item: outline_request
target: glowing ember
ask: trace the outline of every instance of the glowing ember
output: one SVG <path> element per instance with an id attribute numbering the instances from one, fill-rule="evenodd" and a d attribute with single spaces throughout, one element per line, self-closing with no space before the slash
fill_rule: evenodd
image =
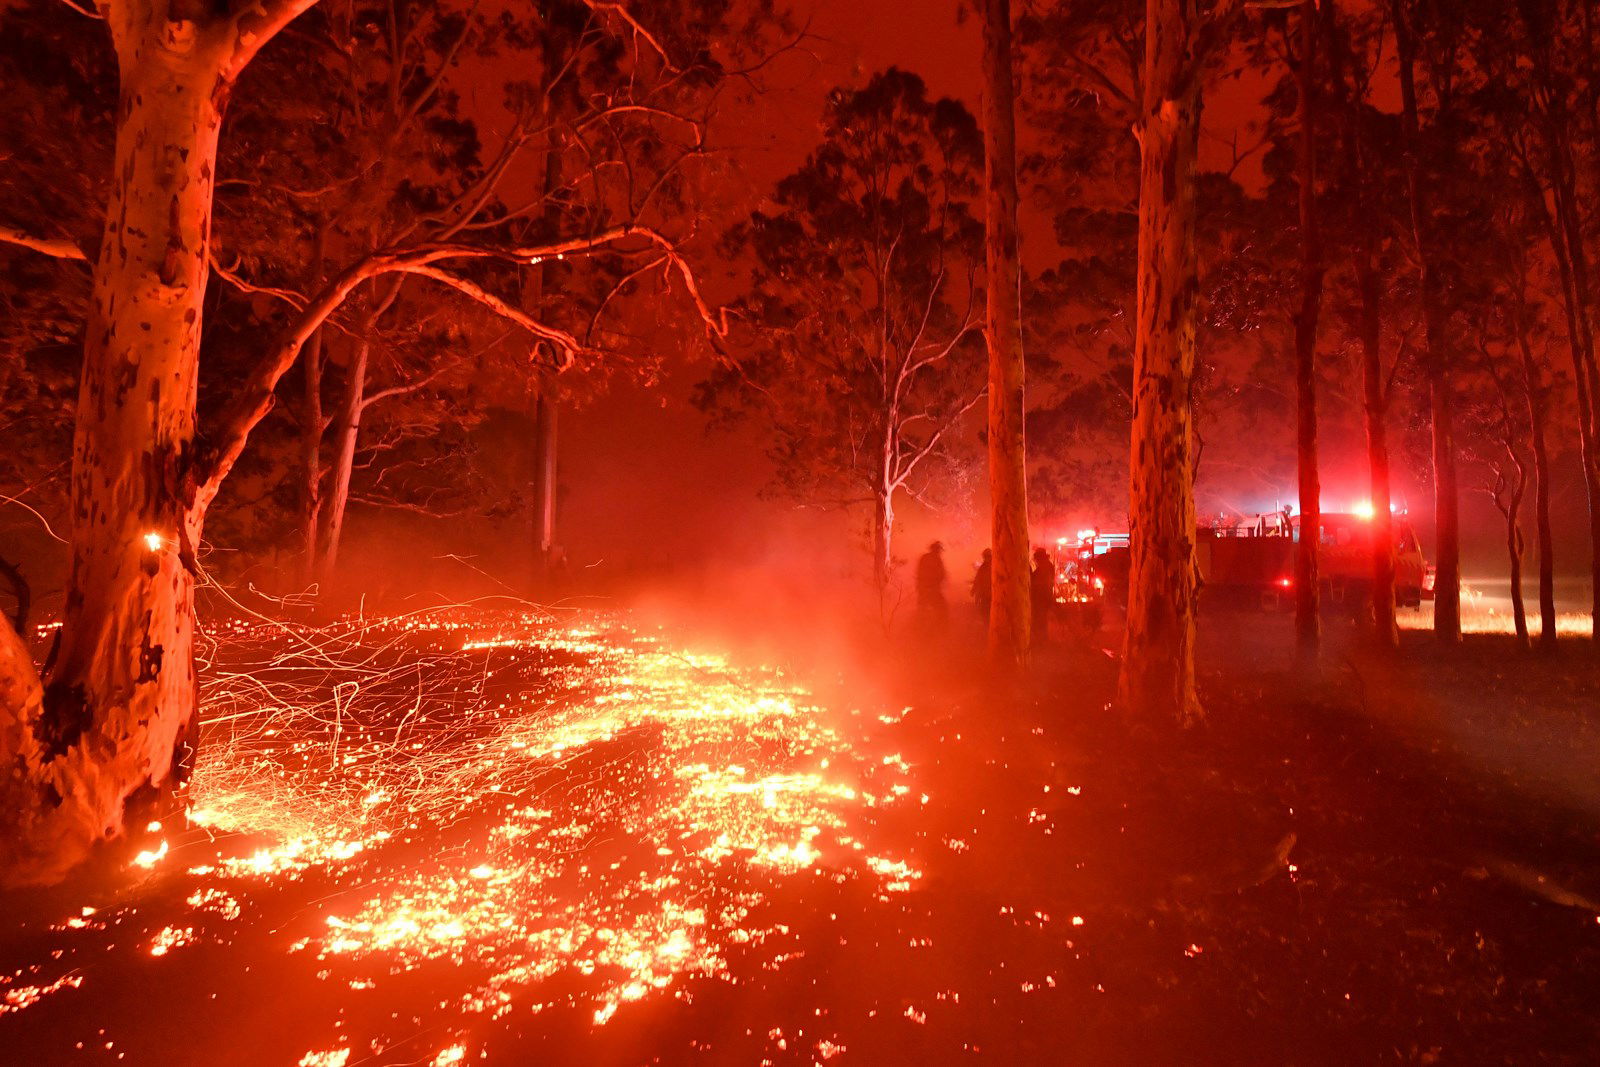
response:
<path id="1" fill-rule="evenodd" d="M 336 1050 L 307 1052 L 298 1062 L 298 1067 L 346 1067 L 350 1054 L 350 1049 L 346 1048 Z"/>
<path id="2" fill-rule="evenodd" d="M 459 1029 L 472 1021 L 563 1004 L 583 1010 L 596 1026 L 686 976 L 726 975 L 728 950 L 755 951 L 779 930 L 755 919 L 772 882 L 814 870 L 864 882 L 873 897 L 911 890 L 922 874 L 904 858 L 868 853 L 855 823 L 865 812 L 911 794 L 903 758 L 857 758 L 820 708 L 774 673 L 736 669 L 719 658 L 677 653 L 618 624 L 564 629 L 541 617 L 455 611 L 308 628 L 233 623 L 207 674 L 205 744 L 194 781 L 190 825 L 133 861 L 182 884 L 188 912 L 151 918 L 138 945 L 157 958 L 193 942 L 226 942 L 253 926 L 272 886 L 315 880 L 314 903 L 272 936 L 279 952 L 307 963 L 319 981 L 346 991 L 373 991 L 422 969 L 448 985 L 425 1028 Z M 81 936 L 80 929 L 144 921 L 126 906 L 56 924 L 61 936 Z M 335 1067 L 353 1059 L 346 1031 L 299 1063 Z M 18 1010 L 80 976 L 7 992 L 7 1010 Z M 467 1059 L 469 1043 L 455 1042 L 416 1061 L 452 1065 Z M 416 1037 L 409 1031 L 375 1039 L 373 1049 Z M 843 1050 L 825 1042 L 814 1047 L 822 1060 Z"/>
<path id="3" fill-rule="evenodd" d="M 194 938 L 194 928 L 177 928 L 169 926 L 160 931 L 149 946 L 149 954 L 158 957 L 166 955 L 172 949 L 187 943 Z"/>
<path id="4" fill-rule="evenodd" d="M 77 988 L 83 983 L 83 975 L 75 973 L 69 973 L 45 985 L 27 985 L 8 988 L 0 996 L 0 1015 L 24 1010 L 46 997 L 64 988 Z"/>

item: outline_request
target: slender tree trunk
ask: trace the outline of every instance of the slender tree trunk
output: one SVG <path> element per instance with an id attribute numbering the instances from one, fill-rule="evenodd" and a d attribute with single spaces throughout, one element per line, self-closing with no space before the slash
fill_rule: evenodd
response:
<path id="1" fill-rule="evenodd" d="M 1198 589 L 1195 555 L 1194 452 L 1192 396 L 1195 355 L 1195 309 L 1198 280 L 1194 246 L 1195 202 L 1194 183 L 1201 103 L 1198 81 L 1190 67 L 1199 14 L 1194 0 L 1147 0 L 1143 114 L 1140 122 L 1141 166 L 1130 500 L 1130 565 L 1127 622 L 1118 697 L 1131 713 L 1190 722 L 1202 716 L 1195 683 L 1194 647 Z"/>
<path id="2" fill-rule="evenodd" d="M 1501 474 L 1493 491 L 1494 500 L 1505 521 L 1505 536 L 1508 555 L 1510 591 L 1515 632 L 1520 647 L 1526 650 L 1530 646 L 1526 612 L 1522 588 L 1523 559 L 1525 547 L 1520 525 L 1520 513 L 1527 486 L 1527 470 L 1517 446 L 1516 431 L 1510 408 L 1510 385 L 1496 376 L 1501 393 L 1501 414 L 1502 442 L 1514 476 L 1508 480 Z"/>
<path id="3" fill-rule="evenodd" d="M 118 43 L 122 80 L 111 194 L 88 320 L 73 453 L 72 566 L 62 625 L 43 699 L 7 695 L 0 761 L 10 774 L 0 821 L 0 882 L 27 884 L 53 882 L 87 858 L 96 846 L 180 810 L 196 737 L 193 585 L 202 516 L 191 506 L 197 376 L 217 140 L 227 89 L 225 48 L 210 34 L 177 31 L 156 12 L 116 13 L 129 22 Z M 13 685 L 22 671 L 3 671 Z"/>
<path id="4" fill-rule="evenodd" d="M 1519 518 L 1526 477 L 1519 471 L 1518 482 L 1506 512 L 1506 536 L 1510 576 L 1510 586 L 1515 632 L 1519 645 L 1525 649 L 1530 645 L 1528 624 L 1522 588 L 1523 554 L 1524 549 Z"/>
<path id="5" fill-rule="evenodd" d="M 535 430 L 536 440 L 534 481 L 534 544 L 541 569 L 548 568 L 554 554 L 558 463 L 558 407 L 552 394 L 554 385 L 547 380 L 540 384 L 536 402 Z"/>
<path id="6" fill-rule="evenodd" d="M 886 593 L 892 571 L 892 551 L 894 512 L 892 489 L 881 485 L 875 492 L 873 527 L 873 566 L 874 582 L 880 598 L 880 607 Z"/>
<path id="7" fill-rule="evenodd" d="M 1372 581 L 1371 602 L 1375 639 L 1380 647 L 1391 649 L 1398 647 L 1395 601 L 1395 538 L 1393 528 L 1391 483 L 1386 423 L 1388 403 L 1381 356 L 1381 288 L 1371 241 L 1367 241 L 1358 268 L 1361 297 L 1360 328 L 1362 351 L 1364 410 L 1373 515 L 1372 526 Z"/>
<path id="8" fill-rule="evenodd" d="M 1460 642 L 1460 607 L 1459 495 L 1454 435 L 1454 384 L 1448 370 L 1436 361 L 1428 376 L 1432 430 L 1431 445 L 1434 474 L 1437 548 L 1434 632 L 1437 639 L 1448 644 Z"/>
<path id="9" fill-rule="evenodd" d="M 1358 327 L 1362 365 L 1363 409 L 1372 510 L 1369 605 L 1375 646 L 1390 652 L 1398 647 L 1399 636 L 1396 620 L 1396 541 L 1393 524 L 1391 476 L 1387 433 L 1388 391 L 1381 348 L 1383 304 L 1376 226 L 1365 226 L 1354 268 L 1359 292 Z M 1356 116 L 1367 103 L 1365 92 L 1356 93 L 1348 80 L 1352 63 L 1347 39 L 1331 31 L 1327 37 L 1330 68 L 1328 83 L 1341 93 L 1346 119 L 1343 129 L 1345 180 L 1358 194 L 1357 204 L 1372 218 L 1378 218 L 1374 186 L 1367 162 L 1368 142 Z M 1331 0 L 1325 13 L 1331 27 L 1337 17 Z"/>
<path id="10" fill-rule="evenodd" d="M 547 587 L 554 553 L 557 512 L 558 412 L 553 374 L 536 374 L 530 381 L 529 405 L 534 435 L 532 446 L 533 472 L 529 520 L 530 587 L 537 593 Z M 539 9 L 545 23 L 542 52 L 544 75 L 549 80 L 544 95 L 546 130 L 540 181 L 543 198 L 541 239 L 553 238 L 561 226 L 561 205 L 556 195 L 562 184 L 564 138 L 562 125 L 553 119 L 553 112 L 561 102 L 574 103 L 579 83 L 565 72 L 572 45 L 557 17 L 564 6 L 569 17 L 573 14 L 572 4 L 544 0 Z M 541 261 L 529 267 L 523 274 L 522 300 L 525 309 L 541 319 L 546 318 L 549 266 Z"/>
<path id="11" fill-rule="evenodd" d="M 991 502 L 992 594 L 989 641 L 990 657 L 999 665 L 1014 666 L 1025 662 L 1030 648 L 1029 541 L 1024 424 L 1025 376 L 1021 329 L 1021 270 L 1019 244 L 1012 50 L 1009 0 L 984 0 L 985 141 L 987 226 L 986 243 L 987 341 L 989 362 L 988 445 Z"/>
<path id="12" fill-rule="evenodd" d="M 353 346 L 344 389 L 336 419 L 332 483 L 326 504 L 326 517 L 321 552 L 321 580 L 325 586 L 332 581 L 337 569 L 353 471 L 353 464 L 364 410 L 367 370 L 370 353 L 370 336 L 375 316 L 365 316 Z"/>
<path id="13" fill-rule="evenodd" d="M 1533 461 L 1535 516 L 1539 574 L 1538 578 L 1541 631 L 1539 641 L 1540 651 L 1553 652 L 1557 646 L 1556 617 L 1553 584 L 1554 569 L 1553 534 L 1550 517 L 1550 493 L 1547 433 L 1546 389 L 1541 368 L 1531 348 L 1526 298 L 1526 268 L 1519 260 L 1517 286 L 1514 294 L 1517 337 L 1523 373 L 1529 423 L 1530 449 Z"/>
<path id="14" fill-rule="evenodd" d="M 304 377 L 304 394 L 301 418 L 300 453 L 299 457 L 301 482 L 303 555 L 301 577 L 303 585 L 309 585 L 320 574 L 319 549 L 322 507 L 321 490 L 322 474 L 321 447 L 325 424 L 321 395 L 323 351 L 322 331 L 318 330 L 303 349 L 301 358 Z"/>
<path id="15" fill-rule="evenodd" d="M 1299 124 L 1299 221 L 1301 233 L 1301 304 L 1295 316 L 1296 377 L 1298 428 L 1297 441 L 1300 530 L 1295 556 L 1297 657 L 1303 665 L 1314 664 L 1319 652 L 1320 630 L 1318 553 L 1321 527 L 1317 419 L 1316 343 L 1324 276 L 1316 199 L 1317 163 L 1316 157 L 1317 39 L 1315 0 L 1304 0 L 1300 15 L 1302 47 L 1297 75 Z"/>
<path id="16" fill-rule="evenodd" d="M 301 415 L 300 474 L 302 485 L 302 527 L 303 549 L 301 584 L 308 587 L 320 572 L 318 556 L 321 519 L 321 484 L 322 478 L 321 445 L 326 426 L 322 398 L 324 343 L 320 328 L 308 340 L 301 353 L 304 389 Z M 316 291 L 322 287 L 328 224 L 319 218 L 314 239 L 309 290 Z"/>
<path id="17" fill-rule="evenodd" d="M 1435 502 L 1437 555 L 1434 597 L 1434 633 L 1439 640 L 1452 645 L 1460 640 L 1459 494 L 1453 433 L 1454 391 L 1446 340 L 1447 314 L 1443 305 L 1442 283 L 1434 262 L 1421 171 L 1418 108 L 1415 80 L 1416 41 L 1406 13 L 1398 2 L 1394 5 L 1402 103 L 1402 129 L 1405 141 L 1408 195 L 1414 241 L 1420 266 L 1420 284 L 1429 386 Z"/>

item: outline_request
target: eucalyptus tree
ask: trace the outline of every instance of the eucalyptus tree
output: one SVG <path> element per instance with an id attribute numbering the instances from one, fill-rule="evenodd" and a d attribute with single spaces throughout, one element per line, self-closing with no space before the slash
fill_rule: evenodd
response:
<path id="1" fill-rule="evenodd" d="M 1018 189 L 1012 18 L 1010 0 L 983 0 L 984 151 L 985 171 L 985 254 L 986 336 L 989 363 L 987 436 L 992 546 L 992 589 L 988 639 L 991 658 L 999 665 L 1015 666 L 1026 660 L 1030 646 L 1030 547 L 1025 434 L 1025 368 L 1021 314 L 1022 273 L 1018 216 Z"/>
<path id="2" fill-rule="evenodd" d="M 723 417 L 753 417 L 769 432 L 778 492 L 820 507 L 870 506 L 873 576 L 880 595 L 888 588 L 894 564 L 894 525 L 903 497 L 925 498 L 936 489 L 930 471 L 963 436 L 963 417 L 982 399 L 982 227 L 973 210 L 982 177 L 982 140 L 974 117 L 955 100 L 930 98 L 918 76 L 892 68 L 875 75 L 861 88 L 833 90 L 824 113 L 822 142 L 796 171 L 781 180 L 763 207 L 728 233 L 729 249 L 750 261 L 749 290 L 737 305 L 741 327 L 733 332 L 736 359 L 700 387 L 700 404 Z"/>
<path id="3" fill-rule="evenodd" d="M 305 345 L 353 295 L 377 281 L 403 276 L 447 287 L 514 323 L 554 365 L 568 366 L 593 349 L 578 334 L 520 310 L 471 271 L 488 263 L 523 267 L 556 258 L 622 255 L 651 264 L 679 280 L 709 330 L 721 329 L 675 240 L 641 218 L 639 200 L 593 218 L 581 229 L 523 239 L 495 222 L 469 232 L 487 202 L 479 179 L 443 206 L 439 223 L 329 268 L 326 280 L 303 294 L 274 292 L 290 309 L 272 340 L 201 426 L 197 405 L 207 288 L 215 259 L 213 219 L 224 112 L 247 67 L 316 0 L 256 0 L 200 4 L 179 0 L 103 0 L 93 11 L 109 31 L 119 86 L 110 182 L 98 251 L 68 248 L 46 235 L 0 233 L 0 238 L 47 255 L 93 260 L 69 492 L 72 565 L 62 623 L 42 673 L 14 628 L 0 625 L 0 882 L 30 885 L 58 880 L 105 844 L 125 840 L 181 808 L 197 742 L 194 589 L 202 574 L 197 554 L 208 510 Z M 657 40 L 622 3 L 589 4 L 611 32 L 655 46 Z"/>

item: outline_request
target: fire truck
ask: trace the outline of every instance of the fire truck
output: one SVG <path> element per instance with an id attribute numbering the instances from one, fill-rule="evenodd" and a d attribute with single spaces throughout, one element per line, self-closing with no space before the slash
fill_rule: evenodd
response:
<path id="1" fill-rule="evenodd" d="M 1128 571 L 1128 534 L 1105 534 L 1096 529 L 1080 530 L 1074 540 L 1064 537 L 1057 539 L 1055 557 L 1057 617 L 1071 630 L 1080 630 L 1092 633 L 1099 630 L 1107 601 L 1120 609 L 1125 607 Z"/>
<path id="2" fill-rule="evenodd" d="M 1198 525 L 1196 555 L 1202 583 L 1202 604 L 1214 607 L 1271 611 L 1288 610 L 1294 603 L 1294 561 L 1301 528 L 1300 517 L 1288 509 L 1252 516 L 1221 517 Z M 1080 530 L 1076 541 L 1059 540 L 1057 558 L 1057 599 L 1070 613 L 1098 619 L 1107 600 L 1120 608 L 1126 605 L 1129 556 L 1127 535 Z M 1370 602 L 1373 523 L 1370 509 L 1322 514 L 1318 559 L 1320 599 L 1326 611 L 1361 613 Z M 1416 607 L 1432 596 L 1433 568 L 1426 563 L 1417 534 L 1403 512 L 1396 512 L 1391 520 L 1395 557 L 1395 598 L 1398 607 Z"/>
<path id="3" fill-rule="evenodd" d="M 1274 611 L 1287 608 L 1294 603 L 1294 567 L 1296 547 L 1301 537 L 1301 517 L 1287 510 L 1254 516 L 1222 518 L 1199 528 L 1196 548 L 1204 597 L 1214 602 Z M 1321 516 L 1317 564 L 1321 603 L 1330 610 L 1362 611 L 1370 602 L 1374 523 L 1371 509 L 1362 508 L 1349 512 L 1327 512 Z M 1418 536 L 1403 512 L 1391 515 L 1395 568 L 1395 600 L 1398 607 L 1416 607 L 1432 593 L 1432 570 L 1425 562 Z"/>

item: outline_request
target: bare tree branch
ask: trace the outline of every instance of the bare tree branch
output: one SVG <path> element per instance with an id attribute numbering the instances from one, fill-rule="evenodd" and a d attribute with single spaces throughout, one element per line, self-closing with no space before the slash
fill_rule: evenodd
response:
<path id="1" fill-rule="evenodd" d="M 213 249 L 210 254 L 210 265 L 214 273 L 242 292 L 256 294 L 269 295 L 286 303 L 297 310 L 303 310 L 306 305 L 306 297 L 302 294 L 291 290 L 254 284 L 244 279 L 232 269 L 223 266 Z"/>
<path id="2" fill-rule="evenodd" d="M 515 323 L 541 339 L 550 342 L 561 354 L 557 369 L 563 370 L 570 366 L 583 349 L 582 343 L 572 335 L 558 328 L 549 326 L 516 308 L 469 280 L 431 266 L 420 265 L 401 268 L 404 272 L 430 278 L 453 288 Z"/>
<path id="3" fill-rule="evenodd" d="M 243 450 L 248 435 L 273 406 L 275 386 L 294 363 L 306 341 L 353 292 L 370 279 L 389 273 L 416 273 L 448 284 L 557 345 L 570 345 L 569 352 L 582 351 L 582 345 L 569 335 L 534 320 L 470 282 L 432 267 L 434 263 L 454 259 L 490 258 L 528 265 L 572 255 L 588 255 L 610 250 L 617 242 L 636 237 L 659 249 L 677 270 L 714 342 L 727 335 L 726 313 L 713 313 L 700 293 L 694 274 L 671 240 L 649 227 L 627 223 L 587 236 L 522 247 L 498 247 L 434 242 L 404 249 L 385 249 L 363 257 L 330 282 L 291 324 L 271 354 L 250 375 L 239 394 L 224 409 L 219 420 L 220 429 L 203 450 L 191 477 L 192 505 L 204 509 L 215 496 L 220 484 Z"/>
<path id="4" fill-rule="evenodd" d="M 229 21 L 229 31 L 234 37 L 233 53 L 223 73 L 227 81 L 233 81 L 264 45 L 293 20 L 316 4 L 319 0 L 244 0 Z"/>
<path id="5" fill-rule="evenodd" d="M 629 27 L 636 37 L 645 40 L 659 56 L 668 70 L 675 72 L 679 69 L 673 64 L 667 51 L 657 38 L 634 17 L 627 5 L 616 0 L 584 0 L 587 7 L 597 14 L 611 13 L 615 15 Z"/>
<path id="6" fill-rule="evenodd" d="M 8 225 L 0 224 L 0 242 L 20 246 L 53 258 L 88 262 L 88 255 L 75 243 L 66 239 L 47 238 L 34 235 Z"/>
<path id="7" fill-rule="evenodd" d="M 103 20 L 104 16 L 97 11 L 80 5 L 72 0 L 59 0 L 67 7 L 81 15 L 96 20 Z"/>

